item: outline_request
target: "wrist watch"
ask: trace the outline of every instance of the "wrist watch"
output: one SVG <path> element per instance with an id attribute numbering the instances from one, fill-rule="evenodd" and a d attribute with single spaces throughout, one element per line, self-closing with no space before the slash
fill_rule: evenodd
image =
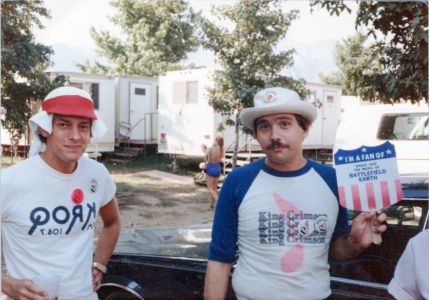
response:
<path id="1" fill-rule="evenodd" d="M 107 267 L 104 265 L 98 262 L 93 262 L 92 266 L 98 270 L 102 273 L 105 274 L 107 271 Z"/>

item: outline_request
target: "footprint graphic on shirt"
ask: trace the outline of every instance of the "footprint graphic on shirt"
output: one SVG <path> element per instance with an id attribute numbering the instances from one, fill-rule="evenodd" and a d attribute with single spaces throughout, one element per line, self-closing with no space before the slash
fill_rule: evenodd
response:
<path id="1" fill-rule="evenodd" d="M 286 252 L 281 259 L 281 268 L 283 272 L 287 273 L 291 273 L 296 271 L 302 264 L 304 260 L 304 250 L 302 244 L 298 240 L 291 249 L 286 251 Z M 279 195 L 279 194 L 274 192 L 273 195 L 276 202 L 278 208 L 283 212 L 286 217 L 291 210 L 295 213 L 299 213 L 300 211 L 299 209 Z"/>

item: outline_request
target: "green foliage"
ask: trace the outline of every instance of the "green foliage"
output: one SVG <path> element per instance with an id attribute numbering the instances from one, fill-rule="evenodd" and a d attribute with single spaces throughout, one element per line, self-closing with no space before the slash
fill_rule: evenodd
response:
<path id="1" fill-rule="evenodd" d="M 209 102 L 215 110 L 223 114 L 234 118 L 236 137 L 236 141 L 234 150 L 233 167 L 235 167 L 236 154 L 238 150 L 238 136 L 240 123 L 238 117 L 239 113 L 242 109 L 253 105 L 253 97 L 257 91 L 265 87 L 274 85 L 287 87 L 297 90 L 303 97 L 306 93 L 303 81 L 298 81 L 278 75 L 283 68 L 292 66 L 294 50 L 278 51 L 276 47 L 279 41 L 284 38 L 291 23 L 297 16 L 297 11 L 291 11 L 285 14 L 281 9 L 281 1 L 255 0 L 242 0 L 231 6 L 222 6 L 211 10 L 217 19 L 217 24 L 206 19 L 202 20 L 202 43 L 205 48 L 214 52 L 224 71 L 213 74 L 215 86 L 209 90 Z M 218 24 L 231 24 L 232 26 L 226 27 Z"/>
<path id="2" fill-rule="evenodd" d="M 104 65 L 98 61 L 91 65 L 88 61 L 85 65 L 77 65 L 80 69 L 86 72 L 127 74 L 149 76 L 156 76 L 166 71 L 181 69 L 179 62 L 186 57 L 188 52 L 195 50 L 199 43 L 195 34 L 195 30 L 199 15 L 193 11 L 184 0 L 112 0 L 111 5 L 118 9 L 118 13 L 112 18 L 112 22 L 123 29 L 124 39 L 112 36 L 109 32 L 91 28 L 91 34 L 98 48 L 98 53 L 109 61 L 109 65 Z"/>
<path id="3" fill-rule="evenodd" d="M 204 47 L 213 51 L 224 70 L 214 74 L 215 87 L 210 90 L 210 103 L 216 111 L 226 114 L 232 114 L 246 107 L 252 106 L 252 100 L 255 93 L 262 88 L 268 85 L 281 84 L 288 86 L 292 85 L 299 87 L 299 91 L 305 91 L 301 82 L 277 75 L 285 67 L 293 65 L 293 50 L 283 51 L 276 51 L 275 46 L 286 34 L 292 20 L 296 18 L 298 12 L 283 13 L 280 8 L 280 1 L 254 0 L 241 0 L 233 6 L 224 6 L 214 9 L 213 13 L 221 24 L 233 23 L 233 28 L 222 27 L 208 20 L 203 20 L 202 25 L 203 34 L 202 41 Z"/>
<path id="4" fill-rule="evenodd" d="M 376 60 L 378 64 L 376 68 L 370 64 L 364 69 L 355 71 L 355 80 L 357 94 L 365 100 L 373 101 L 378 100 L 387 103 L 398 102 L 402 100 L 409 100 L 414 103 L 424 99 L 428 103 L 428 35 L 427 31 L 428 25 L 428 10 L 427 1 L 411 1 L 407 2 L 397 1 L 360 1 L 356 21 L 356 27 L 362 27 L 366 28 L 368 36 L 372 36 L 376 40 L 367 50 L 369 59 Z M 311 7 L 320 6 L 337 15 L 344 10 L 350 11 L 344 1 L 312 0 Z M 346 73 L 346 81 L 350 79 Z"/>
<path id="5" fill-rule="evenodd" d="M 372 56 L 373 54 L 370 48 L 365 47 L 364 44 L 367 40 L 367 36 L 361 33 L 357 33 L 357 34 L 342 41 L 337 43 L 336 48 L 336 61 L 339 71 L 326 75 L 320 74 L 322 81 L 329 84 L 333 84 L 342 86 L 344 95 L 357 95 L 363 93 L 362 88 L 366 83 L 361 81 L 369 76 L 373 76 L 381 72 L 382 68 L 377 58 Z"/>
<path id="6" fill-rule="evenodd" d="M 35 26 L 43 28 L 39 18 L 44 17 L 49 17 L 47 10 L 43 6 L 43 1 L 2 1 L 1 6 L 1 82 L 2 88 L 1 101 L 2 105 L 7 111 L 5 120 L 3 123 L 4 127 L 10 131 L 13 140 L 17 142 L 24 133 L 27 127 L 27 122 L 31 114 L 31 102 L 41 100 L 54 87 L 64 83 L 65 77 L 57 78 L 51 83 L 44 71 L 49 64 L 49 58 L 52 53 L 52 49 L 41 44 L 35 42 L 31 29 Z"/>

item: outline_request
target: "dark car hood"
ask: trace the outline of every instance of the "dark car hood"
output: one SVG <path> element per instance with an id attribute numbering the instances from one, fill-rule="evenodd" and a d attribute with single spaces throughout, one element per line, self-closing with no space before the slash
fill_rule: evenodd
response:
<path id="1" fill-rule="evenodd" d="M 128 232 L 122 232 L 120 236 L 113 255 L 128 255 L 159 256 L 185 258 L 200 259 L 207 259 L 208 248 L 211 238 L 211 224 L 206 224 L 199 227 L 187 228 L 151 228 L 140 230 L 135 230 Z M 428 185 L 429 181 L 428 178 L 405 177 L 401 179 L 405 199 L 428 199 L 429 193 Z"/>
<path id="2" fill-rule="evenodd" d="M 207 259 L 208 247 L 211 237 L 211 228 L 149 228 L 151 229 L 136 230 L 129 232 L 122 232 L 120 236 L 114 251 L 114 255 L 122 254 L 129 255 L 162 256 L 187 258 L 200 259 Z"/>

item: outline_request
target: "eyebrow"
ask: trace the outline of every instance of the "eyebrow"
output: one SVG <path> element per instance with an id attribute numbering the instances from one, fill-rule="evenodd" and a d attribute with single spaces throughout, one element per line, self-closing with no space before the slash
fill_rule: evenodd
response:
<path id="1" fill-rule="evenodd" d="M 70 123 L 72 122 L 66 118 L 60 117 L 55 117 L 54 120 L 56 121 Z M 87 119 L 84 119 L 78 123 L 80 124 L 84 123 L 87 124 L 91 124 L 91 121 Z"/>
<path id="2" fill-rule="evenodd" d="M 70 121 L 64 118 L 60 117 L 55 117 L 54 119 L 55 121 L 66 122 L 70 122 Z"/>
<path id="3" fill-rule="evenodd" d="M 274 121 L 282 120 L 286 120 L 291 121 L 293 120 L 293 118 L 289 116 L 280 116 L 275 118 L 274 117 Z M 263 117 L 256 120 L 256 125 L 259 125 L 260 123 L 269 122 L 266 118 L 265 120 Z"/>

